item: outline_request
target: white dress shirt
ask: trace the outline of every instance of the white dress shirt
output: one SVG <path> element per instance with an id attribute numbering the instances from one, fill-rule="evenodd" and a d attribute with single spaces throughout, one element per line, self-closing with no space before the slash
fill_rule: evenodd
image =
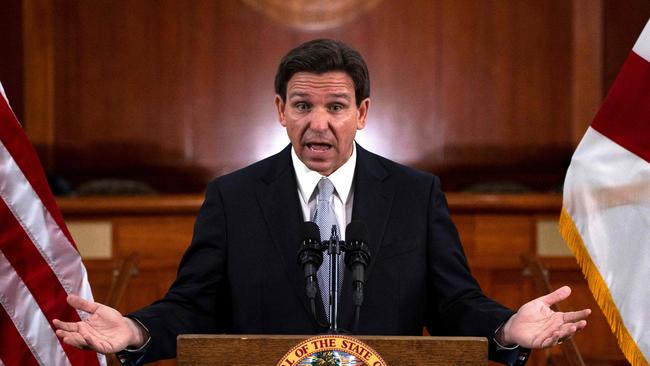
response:
<path id="1" fill-rule="evenodd" d="M 356 148 L 353 143 L 353 151 L 351 157 L 339 168 L 327 177 L 332 183 L 335 189 L 333 203 L 339 229 L 339 236 L 341 240 L 345 240 L 345 229 L 347 225 L 351 220 L 353 199 L 354 194 L 352 184 L 356 163 Z M 318 183 L 320 179 L 325 178 L 321 174 L 308 168 L 298 157 L 292 147 L 291 152 L 293 166 L 297 177 L 298 195 L 302 210 L 304 221 L 312 221 L 312 215 L 316 206 L 316 199 L 317 195 L 315 191 Z"/>

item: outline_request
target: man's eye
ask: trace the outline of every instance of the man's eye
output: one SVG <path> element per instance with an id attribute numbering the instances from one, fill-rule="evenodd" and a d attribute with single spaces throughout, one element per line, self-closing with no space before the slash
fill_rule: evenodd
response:
<path id="1" fill-rule="evenodd" d="M 300 111 L 304 111 L 309 110 L 310 107 L 308 103 L 300 102 L 299 102 L 295 104 L 295 108 Z"/>
<path id="2" fill-rule="evenodd" d="M 344 109 L 343 105 L 339 104 L 335 104 L 331 106 L 330 105 L 330 110 L 334 112 L 339 112 L 343 110 Z"/>

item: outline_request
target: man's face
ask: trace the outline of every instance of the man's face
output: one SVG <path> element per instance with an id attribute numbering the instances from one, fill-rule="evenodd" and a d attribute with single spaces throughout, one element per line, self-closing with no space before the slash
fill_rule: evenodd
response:
<path id="1" fill-rule="evenodd" d="M 316 171 L 327 177 L 345 163 L 351 157 L 356 131 L 364 128 L 370 101 L 366 98 L 357 108 L 355 98 L 354 83 L 347 73 L 340 71 L 334 71 L 321 74 L 302 72 L 295 73 L 288 82 L 287 88 L 286 103 L 276 94 L 275 103 L 278 111 L 280 123 L 287 129 L 288 136 L 297 155 L 304 164 L 312 170 Z"/>

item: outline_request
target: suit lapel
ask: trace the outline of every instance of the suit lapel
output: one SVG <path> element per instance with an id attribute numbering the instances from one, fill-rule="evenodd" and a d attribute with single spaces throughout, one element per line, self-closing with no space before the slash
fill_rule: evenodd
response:
<path id="1" fill-rule="evenodd" d="M 297 192 L 297 184 L 291 160 L 290 145 L 278 155 L 267 171 L 262 174 L 261 178 L 264 188 L 259 191 L 257 195 L 273 244 L 280 255 L 287 277 L 297 296 L 307 312 L 312 313 L 305 292 L 303 274 L 296 262 L 296 257 L 299 246 L 301 225 L 304 220 Z M 354 179 L 354 197 L 352 219 L 364 222 L 368 230 L 368 244 L 371 255 L 369 267 L 366 271 L 367 279 L 373 267 L 382 242 L 394 195 L 394 188 L 387 179 L 390 175 L 373 155 L 357 145 L 357 162 Z M 343 328 L 351 329 L 354 319 L 354 307 L 352 303 L 352 286 L 349 273 L 346 269 L 339 307 L 339 325 Z M 320 306 L 317 306 L 320 320 L 324 319 L 323 305 L 319 300 Z"/>
<path id="2" fill-rule="evenodd" d="M 369 267 L 366 271 L 366 279 L 372 270 L 383 239 L 394 195 L 394 188 L 388 179 L 389 174 L 376 158 L 376 157 L 357 145 L 357 162 L 354 181 L 354 196 L 352 220 L 361 221 L 367 226 L 368 244 L 371 255 Z M 351 330 L 354 320 L 354 307 L 352 301 L 352 285 L 349 271 L 346 271 L 340 302 L 339 324 Z"/>
<path id="3" fill-rule="evenodd" d="M 267 171 L 260 177 L 266 189 L 258 191 L 258 200 L 264 215 L 268 230 L 271 236 L 272 242 L 280 256 L 288 279 L 295 291 L 297 296 L 307 312 L 311 313 L 309 303 L 305 292 L 303 274 L 296 261 L 297 252 L 299 247 L 301 224 L 304 220 L 297 193 L 297 184 L 291 161 L 290 145 L 280 153 Z"/>

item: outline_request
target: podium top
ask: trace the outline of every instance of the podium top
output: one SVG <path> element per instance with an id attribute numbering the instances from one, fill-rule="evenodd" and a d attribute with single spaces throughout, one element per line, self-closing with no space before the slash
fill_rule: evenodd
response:
<path id="1" fill-rule="evenodd" d="M 177 337 L 177 365 L 222 365 L 226 364 L 235 366 L 274 365 L 290 350 L 298 344 L 314 335 L 202 335 L 188 334 Z M 419 336 L 357 336 L 356 338 L 366 343 L 376 351 L 390 365 L 416 365 L 439 366 L 457 365 L 472 366 L 477 365 L 485 366 L 488 362 L 488 342 L 486 338 L 476 337 L 441 337 Z"/>

